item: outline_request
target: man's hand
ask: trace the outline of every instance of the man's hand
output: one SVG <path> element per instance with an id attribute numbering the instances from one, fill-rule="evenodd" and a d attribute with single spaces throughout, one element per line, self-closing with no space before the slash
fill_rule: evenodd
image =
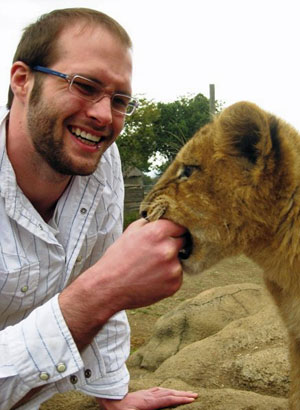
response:
<path id="1" fill-rule="evenodd" d="M 170 221 L 162 219 L 151 223 L 141 219 L 130 225 L 114 244 L 110 246 L 98 262 L 82 274 L 69 286 L 59 296 L 60 307 L 67 324 L 79 349 L 83 349 L 112 315 L 121 310 L 141 307 L 149 305 L 174 294 L 180 288 L 182 281 L 182 269 L 178 254 L 184 243 L 183 234 L 186 232 L 184 228 Z"/>
<path id="2" fill-rule="evenodd" d="M 184 243 L 183 234 L 186 232 L 184 228 L 167 220 L 160 220 L 150 223 L 140 219 L 129 226 L 122 236 L 110 247 L 98 263 L 101 267 L 107 264 L 109 268 L 108 282 L 105 287 L 112 291 L 112 303 L 117 303 L 116 311 L 126 309 L 136 308 L 152 304 L 166 297 L 173 295 L 179 288 L 182 282 L 182 267 L 178 258 L 178 254 Z M 93 268 L 97 269 L 97 263 Z"/>
<path id="3" fill-rule="evenodd" d="M 109 410 L 153 410 L 190 403 L 196 399 L 198 395 L 192 392 L 174 390 L 156 387 L 150 389 L 137 391 L 138 392 L 129 393 L 121 400 L 115 400 L 97 399 L 102 409 Z"/>

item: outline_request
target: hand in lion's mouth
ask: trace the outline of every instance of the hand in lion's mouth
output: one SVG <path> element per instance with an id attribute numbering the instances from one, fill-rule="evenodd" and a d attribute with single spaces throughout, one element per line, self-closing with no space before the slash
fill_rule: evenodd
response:
<path id="1" fill-rule="evenodd" d="M 192 237 L 189 231 L 187 231 L 184 235 L 184 239 L 185 241 L 184 246 L 179 252 L 178 257 L 182 260 L 184 260 L 188 259 L 192 252 L 193 248 L 193 242 Z"/>
<path id="2" fill-rule="evenodd" d="M 187 230 L 185 234 L 183 236 L 184 240 L 184 244 L 183 248 L 179 251 L 178 255 L 179 259 L 184 260 L 188 259 L 192 252 L 193 246 L 193 242 L 192 237 L 189 231 Z M 140 214 L 141 217 L 149 222 L 149 219 L 147 214 L 147 210 L 143 210 Z"/>

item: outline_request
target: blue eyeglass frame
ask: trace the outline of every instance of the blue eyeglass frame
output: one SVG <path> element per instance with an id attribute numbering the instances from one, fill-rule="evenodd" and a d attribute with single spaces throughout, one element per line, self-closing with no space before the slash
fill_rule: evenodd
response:
<path id="1" fill-rule="evenodd" d="M 57 76 L 67 80 L 68 82 L 72 81 L 70 79 L 70 75 L 59 72 L 42 66 L 37 65 L 33 67 L 32 66 L 32 70 L 42 72 L 48 74 Z"/>
<path id="2" fill-rule="evenodd" d="M 72 79 L 73 77 L 77 76 L 85 79 L 89 81 L 94 82 L 94 81 L 78 74 L 70 75 L 59 72 L 40 65 L 36 65 L 36 66 L 31 67 L 32 70 L 52 75 L 57 76 L 64 79 L 71 85 Z M 119 93 L 114 94 L 126 97 L 132 100 L 132 104 L 130 105 L 134 108 L 133 109 L 131 113 L 123 113 L 119 111 L 116 111 L 122 114 L 130 116 L 131 115 L 132 115 L 137 108 L 138 106 L 138 101 L 137 101 L 130 96 L 125 94 Z"/>

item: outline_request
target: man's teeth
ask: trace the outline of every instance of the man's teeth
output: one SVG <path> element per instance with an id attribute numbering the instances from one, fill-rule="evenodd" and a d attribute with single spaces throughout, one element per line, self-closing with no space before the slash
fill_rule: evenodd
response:
<path id="1" fill-rule="evenodd" d="M 71 130 L 71 132 L 82 139 L 95 143 L 99 143 L 101 138 L 101 137 L 96 136 L 86 132 L 78 128 L 72 127 Z"/>

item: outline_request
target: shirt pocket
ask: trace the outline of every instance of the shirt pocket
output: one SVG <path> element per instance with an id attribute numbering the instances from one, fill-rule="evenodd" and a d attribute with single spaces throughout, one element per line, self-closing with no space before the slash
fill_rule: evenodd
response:
<path id="1" fill-rule="evenodd" d="M 40 267 L 39 262 L 35 262 L 35 263 L 24 265 L 21 268 L 7 271 L 0 268 L 0 292 L 1 296 L 0 301 L 0 310 L 1 314 L 7 313 L 12 314 L 21 309 L 27 309 L 33 306 L 35 301 L 35 294 L 38 287 L 40 274 Z"/>

